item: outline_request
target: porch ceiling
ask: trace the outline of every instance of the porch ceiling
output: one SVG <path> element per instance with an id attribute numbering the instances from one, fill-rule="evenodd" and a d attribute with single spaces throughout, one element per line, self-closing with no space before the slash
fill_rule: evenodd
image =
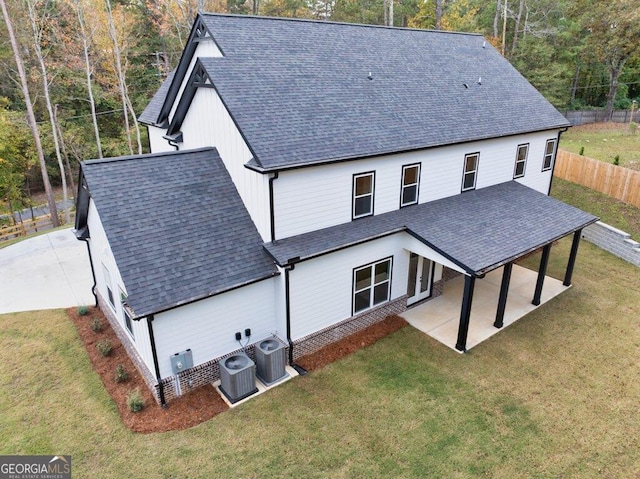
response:
<path id="1" fill-rule="evenodd" d="M 280 265 L 308 259 L 398 232 L 406 232 L 457 265 L 469 275 L 479 276 L 483 274 L 597 221 L 597 217 L 527 187 L 515 181 L 500 184 L 362 219 L 266 244 L 265 248 Z"/>

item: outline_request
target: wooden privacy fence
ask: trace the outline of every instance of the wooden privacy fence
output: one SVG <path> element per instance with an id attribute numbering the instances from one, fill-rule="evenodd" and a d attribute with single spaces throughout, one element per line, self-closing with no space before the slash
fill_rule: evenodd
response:
<path id="1" fill-rule="evenodd" d="M 37 217 L 32 220 L 26 220 L 15 225 L 0 228 L 0 242 L 22 236 L 26 236 L 32 233 L 44 230 L 52 229 L 53 225 L 50 214 L 43 216 Z M 76 212 L 71 212 L 71 219 L 73 220 Z"/>
<path id="2" fill-rule="evenodd" d="M 587 187 L 603 193 L 632 205 L 640 207 L 640 172 L 597 160 L 559 149 L 557 153 L 554 175 L 558 177 Z"/>

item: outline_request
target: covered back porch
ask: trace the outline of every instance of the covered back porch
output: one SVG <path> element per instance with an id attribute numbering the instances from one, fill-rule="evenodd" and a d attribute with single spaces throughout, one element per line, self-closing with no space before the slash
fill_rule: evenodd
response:
<path id="1" fill-rule="evenodd" d="M 487 274 L 482 278 L 475 281 L 473 299 L 470 310 L 466 340 L 463 351 L 457 347 L 460 329 L 461 307 L 463 301 L 466 276 L 460 275 L 446 282 L 443 286 L 442 294 L 429 301 L 419 303 L 406 310 L 401 316 L 414 327 L 454 350 L 461 353 L 474 347 L 500 331 L 501 327 L 495 326 L 499 313 L 500 293 L 505 267 L 501 267 Z M 539 306 L 532 303 L 536 288 L 538 273 L 522 266 L 512 265 L 509 290 L 504 306 L 502 320 L 503 327 L 509 326 L 569 288 L 563 282 L 548 276 L 544 277 L 544 283 L 541 293 Z"/>

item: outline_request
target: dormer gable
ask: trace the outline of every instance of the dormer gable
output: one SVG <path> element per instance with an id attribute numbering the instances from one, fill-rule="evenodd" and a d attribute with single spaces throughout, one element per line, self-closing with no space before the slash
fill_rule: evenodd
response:
<path id="1" fill-rule="evenodd" d="M 144 123 L 163 128 L 168 128 L 170 123 L 172 111 L 177 110 L 173 107 L 180 98 L 185 86 L 185 81 L 193 64 L 195 52 L 201 44 L 210 42 L 213 49 L 207 56 L 221 57 L 225 55 L 222 50 L 215 40 L 212 34 L 208 28 L 201 15 L 199 14 L 195 21 L 189 36 L 187 43 L 177 67 L 168 87 L 163 91 L 158 91 L 165 96 L 161 101 L 162 105 L 156 117 L 149 118 L 142 114 L 140 120 Z"/>
<path id="2" fill-rule="evenodd" d="M 168 128 L 165 138 L 171 141 L 176 141 L 181 142 L 177 139 L 181 136 L 180 130 L 185 117 L 195 96 L 198 87 L 210 88 L 214 88 L 209 75 L 198 58 L 196 62 L 186 83 L 174 114 Z"/>

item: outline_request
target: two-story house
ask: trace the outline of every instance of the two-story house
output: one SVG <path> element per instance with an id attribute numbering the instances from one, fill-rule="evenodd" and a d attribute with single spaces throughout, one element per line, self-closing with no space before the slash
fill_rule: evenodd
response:
<path id="1" fill-rule="evenodd" d="M 148 127 L 152 154 L 83 162 L 78 199 L 77 236 L 88 244 L 96 282 L 95 295 L 160 402 L 219 377 L 217 360 L 273 334 L 287 344 L 290 361 L 442 292 L 448 277 L 464 275 L 465 283 L 456 348 L 464 352 L 475 281 L 496 268 L 504 267 L 503 293 L 506 299 L 511 265 L 517 258 L 541 248 L 544 252 L 533 302 L 539 301 L 550 244 L 561 237 L 575 235 L 565 281 L 569 285 L 581 229 L 597 219 L 548 196 L 559 136 L 569 123 L 480 35 L 261 17 L 202 14 L 197 17 L 179 64 L 138 119 Z M 193 353 L 193 368 L 173 376 L 169 357 L 188 349 Z"/>

